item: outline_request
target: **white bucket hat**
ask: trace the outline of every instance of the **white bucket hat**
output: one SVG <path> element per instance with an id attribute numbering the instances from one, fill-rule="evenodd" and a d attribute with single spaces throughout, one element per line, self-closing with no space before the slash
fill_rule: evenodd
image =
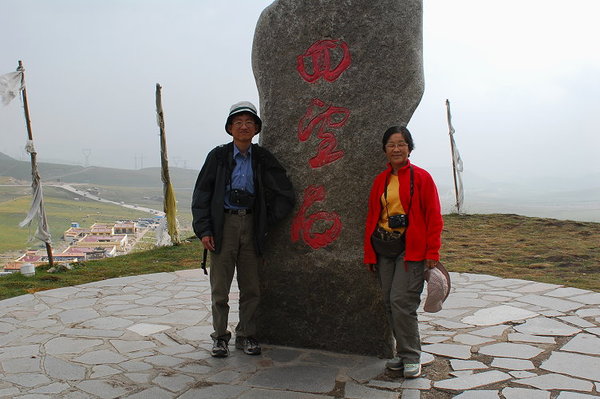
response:
<path id="1" fill-rule="evenodd" d="M 257 125 L 257 135 L 261 131 L 262 125 L 262 121 L 258 115 L 256 108 L 251 102 L 246 101 L 242 101 L 232 105 L 225 125 L 225 129 L 227 133 L 231 135 L 231 131 L 230 133 L 227 126 L 230 125 L 232 117 L 241 113 L 250 113 L 254 118 Z"/>
<path id="2" fill-rule="evenodd" d="M 427 295 L 424 307 L 424 312 L 434 313 L 440 311 L 443 303 L 449 295 L 451 287 L 451 283 L 449 274 L 440 261 L 435 267 L 425 271 L 425 279 L 427 282 Z"/>

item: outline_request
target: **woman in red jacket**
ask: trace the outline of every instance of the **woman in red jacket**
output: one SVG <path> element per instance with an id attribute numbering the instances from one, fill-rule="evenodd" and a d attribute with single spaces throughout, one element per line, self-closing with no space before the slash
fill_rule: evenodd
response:
<path id="1" fill-rule="evenodd" d="M 382 141 L 384 151 L 389 162 L 387 169 L 376 176 L 370 192 L 364 242 L 364 260 L 367 270 L 377 273 L 382 290 L 387 314 L 396 342 L 396 357 L 385 364 L 387 368 L 393 370 L 402 370 L 406 378 L 417 378 L 421 373 L 420 355 L 421 349 L 417 313 L 424 284 L 424 269 L 435 267 L 440 258 L 439 253 L 443 223 L 439 198 L 435 183 L 428 172 L 410 163 L 409 157 L 414 148 L 412 136 L 406 127 L 392 126 L 384 133 Z"/>

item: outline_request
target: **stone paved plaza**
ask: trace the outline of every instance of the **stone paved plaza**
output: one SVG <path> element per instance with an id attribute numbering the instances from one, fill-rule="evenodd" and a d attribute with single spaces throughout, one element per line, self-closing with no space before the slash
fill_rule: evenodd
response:
<path id="1" fill-rule="evenodd" d="M 553 285 L 481 275 L 451 273 L 454 288 L 441 313 L 420 313 L 425 366 L 422 378 L 405 380 L 397 373 L 384 371 L 385 359 L 294 348 L 263 345 L 263 355 L 250 357 L 232 346 L 230 358 L 214 359 L 209 355 L 211 326 L 209 282 L 199 269 L 114 279 L 41 292 L 0 301 L 0 398 L 197 398 L 228 399 L 439 398 L 574 399 L 600 397 L 600 293 Z M 237 294 L 232 294 L 231 324 L 237 322 Z"/>

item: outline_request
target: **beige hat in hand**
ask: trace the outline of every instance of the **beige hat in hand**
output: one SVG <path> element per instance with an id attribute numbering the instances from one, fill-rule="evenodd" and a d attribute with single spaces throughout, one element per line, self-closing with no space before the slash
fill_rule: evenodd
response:
<path id="1" fill-rule="evenodd" d="M 427 295 L 424 307 L 424 312 L 434 313 L 440 311 L 443 303 L 449 295 L 451 287 L 451 283 L 449 274 L 440 261 L 438 262 L 435 268 L 427 269 L 425 272 L 425 279 L 427 282 Z"/>

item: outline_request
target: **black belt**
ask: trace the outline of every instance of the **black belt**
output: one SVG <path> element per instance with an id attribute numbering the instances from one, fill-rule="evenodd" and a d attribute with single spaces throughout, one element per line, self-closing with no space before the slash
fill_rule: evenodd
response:
<path id="1" fill-rule="evenodd" d="M 252 213 L 252 209 L 228 209 L 226 208 L 224 209 L 225 213 L 236 215 L 245 215 L 250 214 Z"/>

